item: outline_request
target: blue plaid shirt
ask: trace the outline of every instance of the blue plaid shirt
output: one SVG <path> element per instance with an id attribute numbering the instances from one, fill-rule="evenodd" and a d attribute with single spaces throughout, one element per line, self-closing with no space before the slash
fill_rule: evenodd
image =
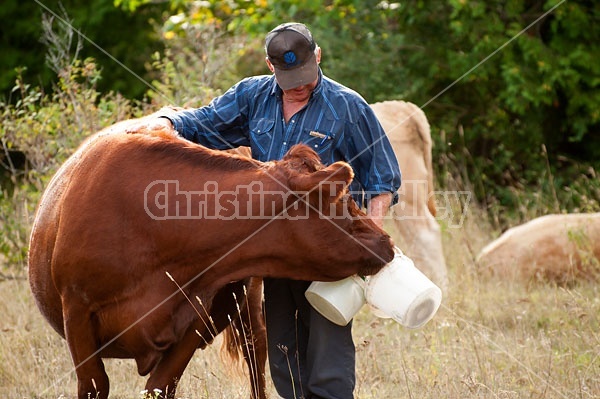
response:
<path id="1" fill-rule="evenodd" d="M 327 165 L 340 160 L 348 162 L 355 172 L 355 178 L 350 187 L 351 192 L 358 203 L 364 203 L 377 194 L 388 192 L 393 194 L 395 204 L 401 181 L 401 175 L 397 160 L 387 137 L 371 108 L 358 93 L 326 77 L 319 71 L 319 81 L 306 106 L 298 112 L 286 123 L 283 116 L 282 97 L 283 93 L 277 84 L 274 75 L 253 76 L 242 80 L 208 105 L 200 108 L 181 111 L 167 117 L 182 137 L 212 149 L 228 149 L 240 146 L 249 146 L 255 159 L 266 161 L 281 159 L 292 146 L 298 143 L 307 144 L 318 153 L 323 163 Z"/>

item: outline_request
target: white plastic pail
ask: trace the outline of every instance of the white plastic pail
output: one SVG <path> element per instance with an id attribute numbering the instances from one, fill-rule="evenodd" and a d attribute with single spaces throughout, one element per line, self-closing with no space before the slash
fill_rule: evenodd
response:
<path id="1" fill-rule="evenodd" d="M 405 256 L 401 251 L 397 249 L 395 258 L 376 274 L 368 277 L 365 286 L 365 293 L 366 301 L 371 307 L 376 315 L 387 315 L 402 325 L 408 328 L 419 328 L 429 321 L 436 313 L 441 303 L 442 295 L 441 289 L 432 282 L 420 271 L 416 268 L 412 260 Z"/>
<path id="2" fill-rule="evenodd" d="M 322 315 L 334 323 L 343 326 L 347 325 L 365 303 L 364 286 L 364 280 L 357 276 L 351 276 L 341 280 L 330 282 L 321 282 L 317 281 L 313 282 L 305 292 L 305 296 L 310 304 Z"/>

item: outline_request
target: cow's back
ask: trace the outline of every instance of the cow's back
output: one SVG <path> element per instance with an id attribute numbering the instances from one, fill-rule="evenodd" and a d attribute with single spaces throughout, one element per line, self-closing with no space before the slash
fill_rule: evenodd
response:
<path id="1" fill-rule="evenodd" d="M 539 217 L 521 225 L 510 228 L 483 248 L 477 257 L 477 261 L 482 273 L 504 279 L 517 281 L 546 280 L 564 283 L 580 278 L 594 277 L 590 273 L 598 274 L 598 263 L 600 259 L 600 213 L 592 214 L 556 214 Z"/>
<path id="2" fill-rule="evenodd" d="M 425 192 L 427 196 L 427 205 L 430 213 L 435 216 L 436 212 L 434 198 L 430 195 L 433 191 L 432 148 L 432 143 L 429 124 L 423 111 L 413 103 L 402 101 L 387 101 L 376 103 L 371 105 L 386 133 L 394 150 L 400 166 L 404 181 L 408 178 L 412 181 L 423 181 Z M 403 196 L 405 201 L 411 201 L 410 197 Z"/>

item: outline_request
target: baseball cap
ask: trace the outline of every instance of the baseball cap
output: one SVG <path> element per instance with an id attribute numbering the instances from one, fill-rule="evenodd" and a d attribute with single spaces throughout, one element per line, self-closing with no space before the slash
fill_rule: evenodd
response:
<path id="1" fill-rule="evenodd" d="M 318 64 L 316 60 L 315 53 L 316 44 L 310 32 L 306 26 L 300 23 L 296 23 L 292 22 L 279 25 L 267 34 L 265 42 L 267 57 L 274 67 L 276 80 L 282 90 L 286 90 L 311 83 L 318 77 Z"/>

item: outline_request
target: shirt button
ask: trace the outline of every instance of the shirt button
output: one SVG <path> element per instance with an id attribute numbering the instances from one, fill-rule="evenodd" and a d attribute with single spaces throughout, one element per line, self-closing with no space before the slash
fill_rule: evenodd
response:
<path id="1" fill-rule="evenodd" d="M 286 144 L 287 146 L 287 142 L 283 142 L 284 147 Z"/>

